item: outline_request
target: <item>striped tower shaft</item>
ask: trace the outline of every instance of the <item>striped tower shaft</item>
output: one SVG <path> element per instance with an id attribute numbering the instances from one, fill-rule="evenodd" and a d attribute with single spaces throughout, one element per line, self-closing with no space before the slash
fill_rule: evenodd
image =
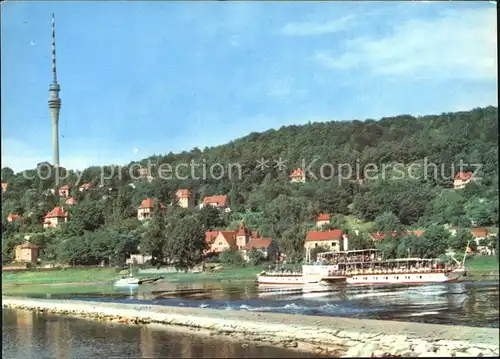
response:
<path id="1" fill-rule="evenodd" d="M 59 165 L 59 133 L 58 129 L 60 108 L 61 106 L 61 101 L 59 97 L 60 87 L 57 81 L 56 62 L 55 30 L 55 23 L 54 14 L 52 14 L 52 82 L 49 87 L 49 99 L 48 103 L 52 121 L 52 134 L 53 156 L 53 166 L 57 168 Z"/>

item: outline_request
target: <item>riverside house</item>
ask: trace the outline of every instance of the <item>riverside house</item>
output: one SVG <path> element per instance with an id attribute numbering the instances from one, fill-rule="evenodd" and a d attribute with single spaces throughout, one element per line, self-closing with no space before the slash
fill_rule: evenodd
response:
<path id="1" fill-rule="evenodd" d="M 26 243 L 16 246 L 15 251 L 15 261 L 18 262 L 28 263 L 32 263 L 36 262 L 39 256 L 39 246 L 31 243 L 30 242 L 26 242 Z"/>
<path id="2" fill-rule="evenodd" d="M 308 250 L 318 247 L 322 247 L 329 250 L 329 251 L 336 252 L 341 250 L 341 242 L 343 246 L 343 250 L 348 250 L 348 237 L 343 230 L 339 229 L 333 229 L 335 230 L 321 231 L 311 231 L 307 232 L 304 247 L 307 251 Z"/>
<path id="3" fill-rule="evenodd" d="M 265 258 L 274 260 L 278 253 L 278 247 L 275 242 L 270 238 L 262 238 L 257 231 L 252 231 L 246 227 L 244 221 L 241 221 L 238 231 L 210 231 L 205 233 L 205 240 L 209 247 L 204 254 L 208 255 L 219 254 L 225 250 L 239 251 L 242 256 L 245 260 L 248 260 L 248 254 L 254 249 L 262 253 Z"/>

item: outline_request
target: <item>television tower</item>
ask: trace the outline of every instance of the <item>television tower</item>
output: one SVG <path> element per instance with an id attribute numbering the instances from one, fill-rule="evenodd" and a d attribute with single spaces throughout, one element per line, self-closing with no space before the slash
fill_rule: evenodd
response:
<path id="1" fill-rule="evenodd" d="M 60 87 L 57 81 L 56 64 L 55 30 L 55 22 L 54 15 L 52 12 L 52 82 L 49 86 L 49 92 L 50 96 L 48 101 L 50 113 L 52 121 L 52 134 L 53 156 L 53 166 L 57 168 L 59 165 L 59 133 L 58 129 L 60 108 L 61 106 L 61 101 L 59 97 Z"/>

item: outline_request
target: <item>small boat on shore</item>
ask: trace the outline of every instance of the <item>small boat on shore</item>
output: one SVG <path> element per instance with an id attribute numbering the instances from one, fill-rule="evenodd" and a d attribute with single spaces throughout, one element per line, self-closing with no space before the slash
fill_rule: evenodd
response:
<path id="1" fill-rule="evenodd" d="M 145 278 L 141 279 L 134 275 L 132 271 L 132 267 L 130 267 L 128 276 L 124 276 L 118 280 L 114 283 L 114 286 L 119 287 L 133 287 L 138 286 L 144 284 L 148 284 L 156 282 L 162 279 L 164 279 L 164 277 L 159 276 L 161 277 Z"/>

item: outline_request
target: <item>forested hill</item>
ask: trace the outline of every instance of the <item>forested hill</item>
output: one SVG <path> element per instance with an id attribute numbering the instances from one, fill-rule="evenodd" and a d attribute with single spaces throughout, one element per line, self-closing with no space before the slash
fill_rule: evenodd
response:
<path id="1" fill-rule="evenodd" d="M 114 221 L 134 217 L 137 206 L 145 197 L 152 197 L 169 204 L 177 188 L 190 188 L 197 202 L 205 196 L 215 194 L 228 194 L 232 213 L 225 221 L 230 226 L 242 217 L 246 217 L 252 227 L 268 235 L 285 238 L 288 231 L 296 231 L 310 223 L 316 213 L 350 214 L 364 220 L 372 220 L 386 212 L 393 212 L 401 223 L 408 226 L 423 225 L 430 223 L 453 224 L 474 222 L 485 225 L 497 223 L 498 192 L 498 110 L 495 106 L 468 111 L 418 117 L 403 115 L 376 120 L 313 123 L 285 127 L 260 133 L 253 133 L 224 145 L 163 156 L 153 156 L 140 162 L 143 167 L 150 167 L 154 180 L 132 180 L 129 167 L 120 169 L 93 167 L 84 170 L 78 183 L 77 174 L 70 171 L 63 182 L 73 187 L 73 194 L 80 202 L 87 195 L 87 203 L 99 203 L 100 214 L 94 230 Z M 46 194 L 47 189 L 56 188 L 52 179 L 44 180 L 35 175 L 36 170 L 28 171 L 27 175 L 15 174 L 8 168 L 2 168 L 2 182 L 8 183 L 8 189 L 2 195 L 2 220 L 5 225 L 8 213 L 17 213 L 24 218 L 20 231 L 35 231 L 41 225 L 43 214 L 58 205 L 61 199 Z M 477 170 L 473 163 L 482 165 L 476 175 L 482 178 L 480 184 L 468 186 L 464 191 L 451 190 L 456 171 Z M 370 178 L 366 176 L 364 185 L 347 180 L 339 181 L 335 175 L 339 164 L 350 164 L 355 172 L 357 166 L 362 170 L 359 177 L 364 178 L 363 169 L 371 163 Z M 437 177 L 431 169 L 425 173 L 421 167 L 411 167 L 412 178 L 397 179 L 395 167 L 399 166 L 409 174 L 408 164 L 424 162 L 438 166 Z M 304 166 L 309 170 L 307 184 L 289 184 L 289 175 L 295 168 Z M 158 179 L 157 166 L 168 163 L 174 174 L 173 178 Z M 83 194 L 78 192 L 75 187 L 88 182 L 95 186 L 101 183 L 103 172 L 106 179 L 103 187 L 97 187 Z M 286 167 L 279 170 L 273 161 L 282 158 Z M 262 158 L 269 161 L 264 169 L 257 167 Z M 181 164 L 195 164 L 193 173 L 189 167 L 175 167 Z M 393 164 L 392 171 L 388 166 L 382 174 L 380 166 Z M 378 166 L 378 178 L 374 178 L 374 165 Z M 180 178 L 175 178 L 175 168 L 179 168 Z M 135 189 L 125 184 L 135 182 Z M 459 169 L 460 161 L 466 164 Z"/>

